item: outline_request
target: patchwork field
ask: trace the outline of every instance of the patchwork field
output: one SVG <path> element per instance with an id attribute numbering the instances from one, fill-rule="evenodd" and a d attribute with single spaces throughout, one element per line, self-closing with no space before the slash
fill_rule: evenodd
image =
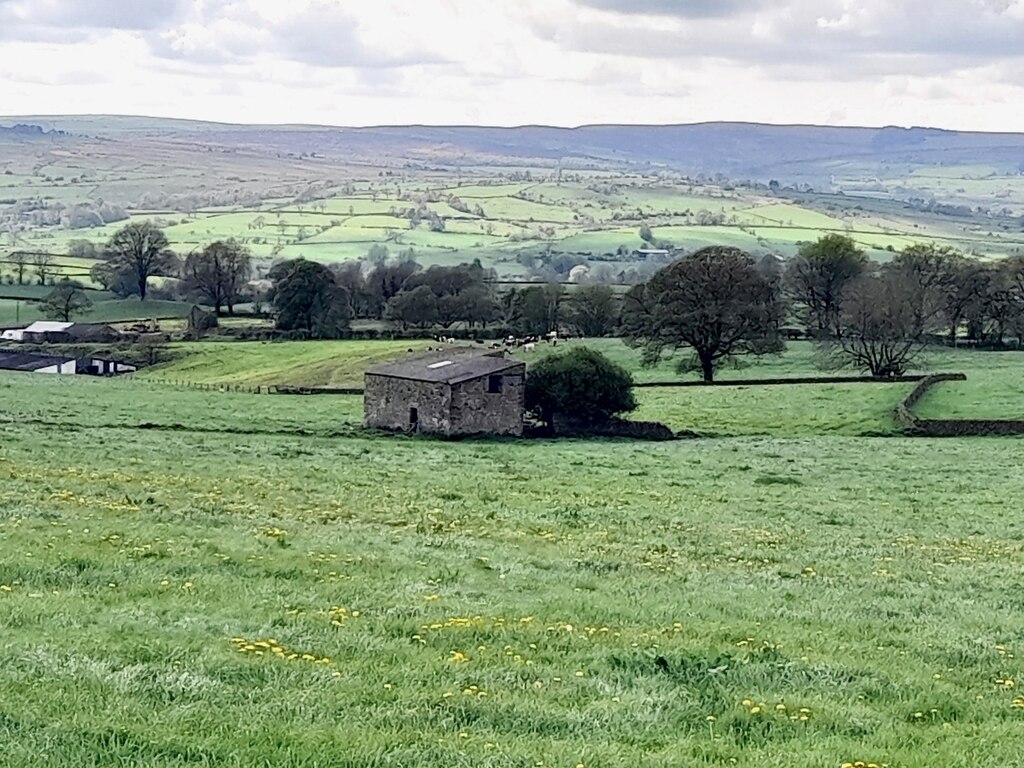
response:
<path id="1" fill-rule="evenodd" d="M 0 718 L 4 766 L 382 766 L 389 765 L 626 767 L 716 765 L 816 768 L 864 762 L 903 768 L 1002 768 L 1022 761 L 1020 589 L 1024 558 L 1019 440 L 933 440 L 851 436 L 881 428 L 905 385 L 818 388 L 643 390 L 641 414 L 736 437 L 653 444 L 619 441 L 443 442 L 363 434 L 360 398 L 262 396 L 200 391 L 145 380 L 93 380 L 0 374 Z M 401 352 L 392 345 L 294 345 L 231 345 L 234 357 L 210 343 L 177 363 L 210 380 L 268 357 L 258 376 L 336 361 L 329 379 L 350 380 L 369 361 Z M 951 353 L 1002 380 L 1019 371 L 1019 357 Z M 802 372 L 813 352 L 799 347 L 767 368 Z M 606 342 L 606 349 L 627 362 L 631 351 Z"/>
<path id="2" fill-rule="evenodd" d="M 560 182 L 550 179 L 508 184 L 492 174 L 455 184 L 450 174 L 412 175 L 399 181 L 358 179 L 319 187 L 314 199 L 274 198 L 267 189 L 262 200 L 231 205 L 194 205 L 178 211 L 154 208 L 117 197 L 127 206 L 131 218 L 91 228 L 70 229 L 63 225 L 17 226 L 0 246 L 0 276 L 10 277 L 9 253 L 17 249 L 65 254 L 72 240 L 87 240 L 100 246 L 127 221 L 152 220 L 164 227 L 174 248 L 183 255 L 218 239 L 238 238 L 260 259 L 305 257 L 329 263 L 361 258 L 374 246 L 386 246 L 393 255 L 411 249 L 422 264 L 456 264 L 478 258 L 505 278 L 527 275 L 529 259 L 557 253 L 593 267 L 608 264 L 616 274 L 642 263 L 631 252 L 652 246 L 639 237 L 642 225 L 650 228 L 656 243 L 690 250 L 713 244 L 736 246 L 757 254 L 793 255 L 801 245 L 828 233 L 849 234 L 876 259 L 888 259 L 892 251 L 923 240 L 944 243 L 991 258 L 1024 250 L 1024 237 L 1011 207 L 1000 206 L 1003 189 L 989 188 L 986 210 L 996 207 L 996 215 L 976 213 L 979 191 L 962 217 L 932 217 L 899 202 L 895 191 L 889 201 L 830 194 L 806 195 L 670 177 L 604 172 Z M 85 204 L 106 184 L 88 188 L 56 184 L 55 170 L 41 161 L 31 178 Z M 28 194 L 52 201 L 63 200 L 14 175 L 6 181 L 9 206 Z M 86 278 L 88 265 L 67 263 L 60 272 Z M 0 201 L 0 221 L 6 213 Z"/>

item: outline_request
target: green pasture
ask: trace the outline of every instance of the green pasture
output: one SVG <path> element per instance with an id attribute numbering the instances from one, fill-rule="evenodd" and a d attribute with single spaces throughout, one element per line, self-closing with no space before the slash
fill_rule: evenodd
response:
<path id="1" fill-rule="evenodd" d="M 829 230 L 843 230 L 846 224 L 843 220 L 795 205 L 787 204 L 771 204 L 743 210 L 741 214 L 749 223 L 769 226 L 776 225 L 810 229 Z"/>
<path id="2" fill-rule="evenodd" d="M 902 384 L 845 384 L 777 387 L 667 388 L 637 389 L 641 407 L 635 418 L 666 421 L 673 429 L 718 435 L 751 435 L 892 434 L 892 411 L 912 387 Z M 431 341 L 211 342 L 173 344 L 171 361 L 138 373 L 140 378 L 211 385 L 341 387 L 361 387 L 363 370 L 374 364 L 437 345 Z M 920 404 L 919 414 L 931 418 L 1024 418 L 1024 386 L 1020 375 L 1024 368 L 1024 352 L 988 352 L 937 347 L 925 353 L 914 367 L 919 372 L 966 372 L 969 381 L 941 385 Z M 820 352 L 810 342 L 791 342 L 784 354 L 745 359 L 718 372 L 722 382 L 829 375 L 823 368 Z M 638 383 L 694 381 L 697 375 L 677 373 L 675 358 L 651 367 L 642 366 L 640 352 L 615 338 L 563 341 L 556 347 L 541 345 L 533 351 L 514 350 L 512 355 L 531 364 L 557 351 L 584 345 L 596 349 L 632 372 Z"/>
<path id="3" fill-rule="evenodd" d="M 520 194 L 525 190 L 532 188 L 531 184 L 514 183 L 516 184 L 496 184 L 492 185 L 470 184 L 448 187 L 445 191 L 463 199 L 480 199 L 503 198 Z"/>
<path id="4" fill-rule="evenodd" d="M 640 228 L 626 228 L 620 227 L 616 229 L 596 231 L 590 230 L 558 240 L 558 249 L 564 252 L 575 253 L 609 254 L 616 252 L 620 246 L 624 245 L 631 251 L 639 248 L 650 247 L 641 240 L 638 233 Z M 661 228 L 656 228 L 654 232 L 655 236 L 660 236 Z"/>
<path id="5" fill-rule="evenodd" d="M 730 215 L 749 205 L 756 198 L 750 197 L 727 197 L 715 194 L 703 195 L 689 194 L 680 189 L 666 188 L 652 188 L 642 186 L 623 189 L 614 199 L 626 210 L 641 208 L 644 212 L 678 214 L 688 211 L 693 214 L 703 211 Z"/>
<path id="6" fill-rule="evenodd" d="M 375 201 L 371 198 L 359 197 L 339 197 L 323 201 L 326 214 L 333 217 L 338 216 L 388 214 L 392 208 L 402 205 L 399 201 L 384 199 Z"/>
<path id="7" fill-rule="evenodd" d="M 507 222 L 478 219 L 474 220 L 450 220 L 446 221 L 445 231 L 455 233 L 478 234 L 490 234 L 496 237 L 504 238 L 514 235 L 521 235 L 529 231 L 527 225 Z"/>
<path id="8" fill-rule="evenodd" d="M 90 323 L 105 323 L 164 318 L 179 318 L 187 316 L 192 307 L 191 303 L 147 299 L 144 303 L 135 298 L 127 299 L 107 299 L 95 301 L 92 308 L 88 312 L 75 316 L 75 321 Z M 35 302 L 10 299 L 0 299 L 0 325 L 7 326 L 30 323 L 39 320 L 48 319 L 39 310 L 38 306 Z"/>
<path id="9" fill-rule="evenodd" d="M 861 762 L 903 768 L 1000 768 L 1021 763 L 1024 711 L 1019 599 L 1024 558 L 1019 440 L 925 440 L 842 436 L 870 427 L 899 384 L 794 391 L 784 423 L 801 423 L 802 436 L 762 435 L 781 405 L 754 390 L 661 392 L 642 406 L 645 417 L 729 419 L 743 436 L 654 444 L 623 441 L 438 441 L 362 434 L 360 398 L 262 396 L 200 391 L 136 379 L 97 380 L 0 373 L 0 735 L 4 765 L 13 768 L 101 766 L 481 766 L 831 768 Z M 336 354 L 352 361 L 376 354 L 360 344 Z"/>
<path id="10" fill-rule="evenodd" d="M 576 215 L 571 209 L 558 205 L 542 203 L 511 197 L 501 197 L 497 198 L 488 198 L 482 205 L 488 218 L 503 221 L 513 221 L 521 223 L 562 224 L 573 222 Z"/>
<path id="11" fill-rule="evenodd" d="M 1024 420 L 1024 352 L 958 351 L 945 350 L 929 355 L 929 365 L 936 369 L 965 372 L 968 381 L 942 383 L 930 391 L 916 408 L 916 413 L 924 418 L 947 419 L 1007 419 Z"/>
<path id="12" fill-rule="evenodd" d="M 356 243 L 362 243 L 369 244 L 381 239 L 380 233 L 363 228 L 346 224 L 339 226 L 333 226 L 328 229 L 313 235 L 303 240 L 301 244 Z"/>
<path id="13" fill-rule="evenodd" d="M 362 374 L 368 366 L 404 355 L 407 349 L 422 350 L 429 346 L 436 346 L 436 342 L 406 341 L 315 341 L 310 342 L 190 342 L 172 346 L 173 362 L 141 371 L 139 377 L 207 384 L 235 384 L 249 386 L 280 385 L 350 387 L 362 385 Z"/>

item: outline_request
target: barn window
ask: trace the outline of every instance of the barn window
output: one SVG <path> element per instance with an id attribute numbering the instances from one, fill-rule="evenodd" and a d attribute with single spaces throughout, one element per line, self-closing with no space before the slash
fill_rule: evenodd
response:
<path id="1" fill-rule="evenodd" d="M 492 375 L 488 377 L 488 393 L 496 394 L 502 392 L 502 375 Z"/>

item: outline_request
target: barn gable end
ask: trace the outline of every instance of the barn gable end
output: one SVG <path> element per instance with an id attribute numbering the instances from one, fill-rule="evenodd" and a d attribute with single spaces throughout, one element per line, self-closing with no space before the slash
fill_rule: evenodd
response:
<path id="1" fill-rule="evenodd" d="M 364 413 L 366 427 L 395 431 L 453 436 L 484 435 L 523 435 L 525 364 L 500 354 L 482 355 L 474 349 L 453 349 L 442 353 L 433 353 L 371 368 L 365 376 Z"/>

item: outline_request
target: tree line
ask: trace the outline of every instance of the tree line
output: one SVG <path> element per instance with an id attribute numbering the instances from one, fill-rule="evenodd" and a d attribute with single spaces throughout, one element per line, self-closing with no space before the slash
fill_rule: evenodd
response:
<path id="1" fill-rule="evenodd" d="M 911 244 L 886 264 L 872 263 L 851 238 L 832 234 L 804 246 L 785 266 L 769 260 L 756 261 L 738 248 L 708 247 L 659 271 L 649 282 L 630 289 L 624 298 L 621 332 L 628 342 L 642 349 L 646 360 L 651 363 L 684 350 L 679 370 L 698 370 L 709 383 L 722 365 L 747 355 L 760 355 L 784 350 L 788 330 L 799 330 L 819 342 L 824 362 L 834 368 L 850 367 L 878 377 L 903 375 L 928 344 L 940 340 L 957 343 L 963 329 L 968 341 L 1000 347 L 1010 338 L 1024 341 L 1024 256 L 991 263 L 971 259 L 949 247 L 932 244 Z M 786 326 L 795 320 L 797 329 Z"/>
<path id="2" fill-rule="evenodd" d="M 447 329 L 458 323 L 470 329 L 497 325 L 518 336 L 541 335 L 567 328 L 587 336 L 607 336 L 617 328 L 619 307 L 613 289 L 603 285 L 584 286 L 569 292 L 560 284 L 539 285 L 499 292 L 494 288 L 494 271 L 483 268 L 479 261 L 451 266 L 422 267 L 406 253 L 393 261 L 377 252 L 372 259 L 330 267 L 302 259 L 281 262 L 272 269 L 270 298 L 278 330 L 303 332 L 312 337 L 327 338 L 345 333 L 353 319 L 384 320 L 401 329 Z"/>

